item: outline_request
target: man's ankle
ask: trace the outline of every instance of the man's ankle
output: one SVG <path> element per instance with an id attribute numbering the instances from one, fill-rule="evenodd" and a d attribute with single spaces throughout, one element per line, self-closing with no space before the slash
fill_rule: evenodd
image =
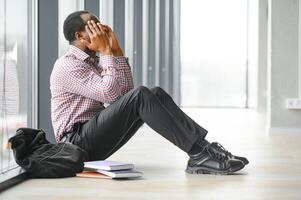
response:
<path id="1" fill-rule="evenodd" d="M 201 139 L 203 140 L 200 140 L 197 142 L 199 146 L 203 148 L 211 143 L 209 142 L 205 139 Z"/>
<path id="2" fill-rule="evenodd" d="M 198 154 L 199 153 L 203 151 L 204 147 L 205 147 L 209 144 L 211 144 L 205 139 L 201 139 L 196 142 L 195 143 L 192 147 L 191 149 L 188 153 L 189 156 Z"/>

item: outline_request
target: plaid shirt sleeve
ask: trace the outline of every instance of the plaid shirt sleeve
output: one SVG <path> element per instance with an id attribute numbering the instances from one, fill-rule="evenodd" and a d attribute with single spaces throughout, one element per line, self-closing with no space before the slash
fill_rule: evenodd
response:
<path id="1" fill-rule="evenodd" d="M 100 59 L 102 70 L 100 74 L 91 69 L 87 69 L 86 67 L 74 67 L 74 65 L 70 66 L 67 65 L 68 69 L 68 74 L 62 74 L 62 83 L 67 90 L 74 93 L 105 103 L 112 103 L 122 96 L 128 91 L 133 88 L 133 82 L 130 68 L 127 63 L 126 58 L 116 58 L 112 56 L 102 56 Z"/>
<path id="2" fill-rule="evenodd" d="M 121 95 L 123 95 L 127 93 L 127 92 L 133 88 L 133 80 L 132 73 L 130 67 L 128 63 L 128 59 L 125 57 L 123 57 L 119 56 L 121 57 L 116 57 L 118 65 L 117 70 L 117 74 L 120 88 L 121 92 Z"/>

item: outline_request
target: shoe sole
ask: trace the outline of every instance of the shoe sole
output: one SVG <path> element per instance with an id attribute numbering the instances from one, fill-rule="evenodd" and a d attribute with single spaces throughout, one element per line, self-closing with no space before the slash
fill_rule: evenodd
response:
<path id="1" fill-rule="evenodd" d="M 236 165 L 238 166 L 233 166 L 233 167 L 222 171 L 218 170 L 210 169 L 212 168 L 202 167 L 187 167 L 185 171 L 190 174 L 205 174 L 222 175 L 226 175 L 233 174 L 235 172 L 240 170 L 244 168 L 245 165 Z"/>

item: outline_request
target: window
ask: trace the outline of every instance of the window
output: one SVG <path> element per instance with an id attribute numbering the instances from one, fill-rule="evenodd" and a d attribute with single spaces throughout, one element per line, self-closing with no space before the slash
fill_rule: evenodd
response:
<path id="1" fill-rule="evenodd" d="M 257 79 L 257 35 L 258 1 L 242 0 L 191 0 L 191 1 L 181 1 L 181 62 L 182 66 L 181 81 L 181 102 L 182 106 L 221 107 L 256 107 Z"/>
<path id="2" fill-rule="evenodd" d="M 15 134 L 16 129 L 20 127 L 31 127 L 35 126 L 35 112 L 34 110 L 35 96 L 33 92 L 35 86 L 34 67 L 32 50 L 34 47 L 34 42 L 31 37 L 35 36 L 32 30 L 32 16 L 29 14 L 34 14 L 35 10 L 31 13 L 28 11 L 34 8 L 34 1 L 28 4 L 28 1 L 18 0 L 5 0 L 0 2 L 0 84 L 0 167 L 0 182 L 7 179 L 7 175 L 14 169 L 18 168 L 13 158 L 12 151 L 8 149 L 8 139 Z"/>
<path id="3" fill-rule="evenodd" d="M 58 25 L 59 25 L 58 29 L 59 33 L 59 44 L 59 53 L 58 57 L 62 56 L 63 55 L 68 51 L 69 45 L 68 41 L 65 38 L 63 32 L 63 25 L 64 21 L 67 17 L 67 16 L 73 12 L 80 10 L 84 10 L 84 1 L 82 0 L 75 0 L 77 1 L 71 0 L 60 0 L 58 1 L 59 17 L 58 21 L 59 19 Z"/>

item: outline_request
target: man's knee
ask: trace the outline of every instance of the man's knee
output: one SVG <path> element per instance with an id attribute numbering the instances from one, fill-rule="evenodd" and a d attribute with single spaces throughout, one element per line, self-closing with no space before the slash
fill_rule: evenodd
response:
<path id="1" fill-rule="evenodd" d="M 168 95 L 169 94 L 165 92 L 161 87 L 157 86 L 150 89 L 145 86 L 138 86 L 135 90 L 136 94 L 148 94 L 158 96 Z"/>
<path id="2" fill-rule="evenodd" d="M 151 91 L 145 86 L 139 86 L 134 90 L 138 93 L 143 93 Z"/>
<path id="3" fill-rule="evenodd" d="M 157 96 L 163 95 L 167 94 L 165 90 L 164 92 L 164 89 L 160 88 L 162 87 L 157 86 L 155 87 L 154 87 L 149 90 L 153 91 L 151 92 Z"/>
<path id="4" fill-rule="evenodd" d="M 155 96 L 150 89 L 145 86 L 139 86 L 134 89 L 132 94 L 133 94 L 134 99 L 141 99 L 143 102 L 143 99 L 147 99 L 149 100 L 155 98 Z M 141 101 L 137 101 L 135 102 L 139 102 Z"/>
<path id="5" fill-rule="evenodd" d="M 140 96 L 140 95 L 144 96 L 149 94 L 152 95 L 152 93 L 149 88 L 148 88 L 145 86 L 139 86 L 135 88 L 134 91 L 135 96 Z"/>

